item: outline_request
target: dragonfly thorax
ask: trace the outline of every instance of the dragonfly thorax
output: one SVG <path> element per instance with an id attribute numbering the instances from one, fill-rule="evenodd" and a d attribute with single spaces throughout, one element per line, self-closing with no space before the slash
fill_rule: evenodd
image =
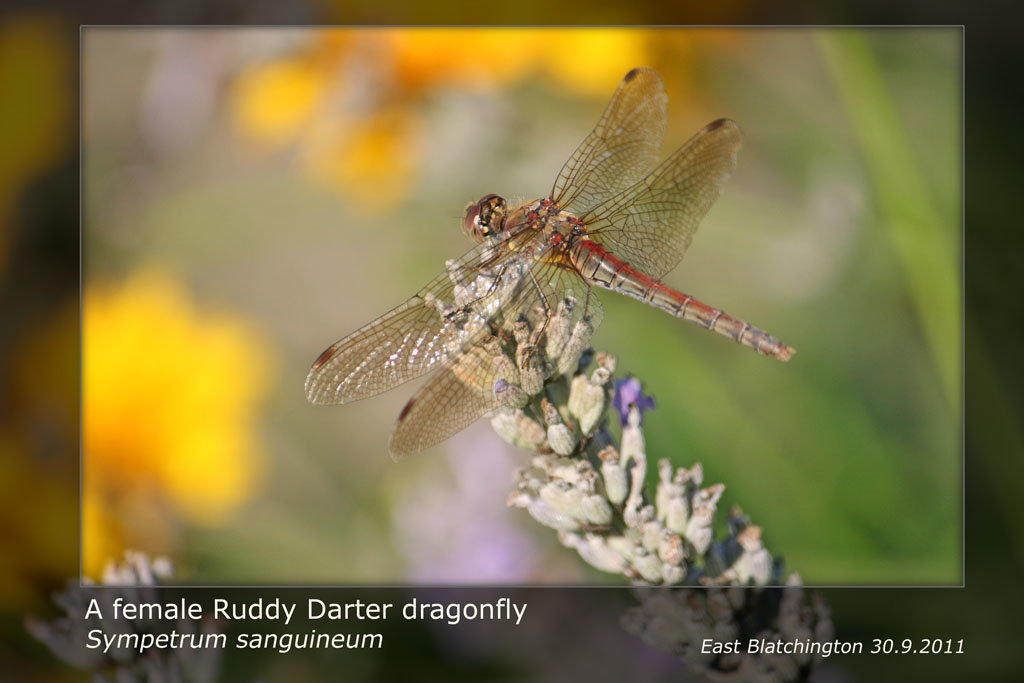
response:
<path id="1" fill-rule="evenodd" d="M 466 208 L 463 220 L 463 228 L 467 235 L 477 243 L 481 243 L 503 230 L 505 221 L 507 204 L 504 198 L 495 194 L 487 194 L 477 202 L 469 204 Z"/>

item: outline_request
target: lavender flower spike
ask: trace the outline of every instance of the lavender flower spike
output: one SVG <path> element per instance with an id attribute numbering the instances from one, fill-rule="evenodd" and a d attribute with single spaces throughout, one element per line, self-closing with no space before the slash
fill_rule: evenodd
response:
<path id="1" fill-rule="evenodd" d="M 644 411 L 655 409 L 655 402 L 653 397 L 645 396 L 642 392 L 642 384 L 636 377 L 628 376 L 615 381 L 615 392 L 613 400 L 613 405 L 620 417 L 620 424 L 624 427 L 627 423 L 630 405 L 635 405 L 641 414 L 641 424 Z"/>

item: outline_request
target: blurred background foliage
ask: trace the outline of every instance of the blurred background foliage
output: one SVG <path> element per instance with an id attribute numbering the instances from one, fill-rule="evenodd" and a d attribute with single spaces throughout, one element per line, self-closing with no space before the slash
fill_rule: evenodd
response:
<path id="1" fill-rule="evenodd" d="M 649 453 L 684 465 L 697 461 L 766 532 L 766 542 L 811 584 L 949 584 L 961 581 L 961 34 L 956 30 L 469 30 L 87 29 L 83 36 L 83 142 L 85 571 L 93 574 L 123 546 L 174 556 L 184 580 L 203 582 L 446 583 L 562 583 L 603 581 L 504 502 L 512 469 L 523 461 L 482 423 L 428 453 L 396 466 L 384 451 L 390 425 L 414 386 L 340 409 L 313 408 L 303 399 L 302 380 L 320 350 L 410 295 L 468 245 L 457 223 L 465 203 L 491 191 L 524 200 L 546 194 L 559 167 L 592 126 L 624 72 L 641 63 L 659 69 L 667 83 L 670 123 L 665 155 L 714 117 L 735 118 L 747 135 L 737 171 L 668 283 L 767 329 L 800 351 L 789 365 L 776 364 L 630 300 L 603 294 L 607 315 L 594 344 L 619 356 L 619 369 L 639 376 L 660 407 L 648 420 Z"/>
<path id="2" fill-rule="evenodd" d="M 752 296 L 758 296 L 765 283 L 744 290 L 735 301 L 718 300 L 719 290 L 706 289 L 726 285 L 719 276 L 691 280 L 689 275 L 704 260 L 710 247 L 704 244 L 735 225 L 721 218 L 730 203 L 751 190 L 752 181 L 791 192 L 775 199 L 789 207 L 809 208 L 809 187 L 829 179 L 807 163 L 814 138 L 829 157 L 838 156 L 855 169 L 857 191 L 844 190 L 846 179 L 839 178 L 840 189 L 835 194 L 846 199 L 838 204 L 816 203 L 819 212 L 868 203 L 860 209 L 872 219 L 857 224 L 866 227 L 884 225 L 876 220 L 882 200 L 873 193 L 858 195 L 868 184 L 863 177 L 870 156 L 863 125 L 854 133 L 853 120 L 866 114 L 853 114 L 859 103 L 873 107 L 880 104 L 873 96 L 856 99 L 862 92 L 834 82 L 837 66 L 863 75 L 863 67 L 872 67 L 860 85 L 880 84 L 888 104 L 874 112 L 894 114 L 915 171 L 923 179 L 928 201 L 939 208 L 961 200 L 960 174 L 949 173 L 939 156 L 958 166 L 961 160 L 945 153 L 961 145 L 959 119 L 949 127 L 948 119 L 966 108 L 967 235 L 967 456 L 965 462 L 967 515 L 967 590 L 833 590 L 825 593 L 832 604 L 839 634 L 869 639 L 892 633 L 929 634 L 940 631 L 943 637 L 967 632 L 970 657 L 886 660 L 882 667 L 875 658 L 832 662 L 840 668 L 857 668 L 878 680 L 905 680 L 927 669 L 933 680 L 963 680 L 969 676 L 984 680 L 1013 680 L 1020 668 L 1016 654 L 1020 620 L 1011 608 L 1015 592 L 1005 578 L 1019 573 L 1024 558 L 1024 500 L 1019 495 L 1022 451 L 1020 383 L 1019 322 L 1024 300 L 1016 296 L 1012 278 L 1019 264 L 1020 232 L 1012 228 L 1018 222 L 1011 199 L 1015 190 L 1019 109 L 1007 84 L 1019 36 L 1004 14 L 990 13 L 987 5 L 955 6 L 949 3 L 862 3 L 840 7 L 809 2 L 788 3 L 781 12 L 777 5 L 658 5 L 651 3 L 619 4 L 597 9 L 591 3 L 584 9 L 573 4 L 540 7 L 530 2 L 517 6 L 518 12 L 503 6 L 498 14 L 487 4 L 467 11 L 447 6 L 404 4 L 403 21 L 415 20 L 417 9 L 429 7 L 429 14 L 420 14 L 421 21 L 535 21 L 539 16 L 553 21 L 810 22 L 967 23 L 971 50 L 962 52 L 963 31 L 895 28 L 867 32 L 845 31 L 862 44 L 843 51 L 860 55 L 853 65 L 826 55 L 830 50 L 819 38 L 804 37 L 738 69 L 736 53 L 724 61 L 704 58 L 698 71 L 729 69 L 730 78 L 738 79 L 714 84 L 702 77 L 692 87 L 722 91 L 754 101 L 747 104 L 757 115 L 741 117 L 733 110 L 708 112 L 711 115 L 732 115 L 745 127 L 748 143 L 741 153 L 740 169 L 707 219 L 674 284 L 690 285 L 693 293 L 763 326 L 801 349 L 794 362 L 806 362 L 809 349 L 804 339 L 793 338 L 792 320 L 780 319 L 781 312 L 750 308 Z M 155 2 L 80 5 L 62 2 L 11 3 L 0 13 L 0 660 L 11 680 L 81 680 L 60 666 L 42 646 L 27 639 L 21 620 L 26 612 L 53 613 L 45 595 L 78 571 L 78 479 L 75 467 L 78 440 L 78 160 L 74 150 L 77 112 L 74 98 L 79 91 L 76 52 L 79 47 L 79 26 L 83 21 L 152 24 L 176 17 L 181 21 L 220 24 L 250 21 L 310 21 L 317 16 L 329 22 L 395 21 L 395 3 L 318 3 L 315 8 L 302 3 L 276 4 L 261 1 L 216 8 Z M 262 477 L 255 479 L 248 505 L 238 505 L 235 515 L 246 516 L 254 501 L 275 492 L 275 480 L 302 475 L 321 503 L 307 502 L 305 498 L 287 500 L 279 492 L 272 495 L 280 510 L 317 519 L 310 509 L 323 502 L 340 481 L 353 498 L 326 501 L 327 510 L 336 510 L 340 500 L 348 513 L 320 523 L 308 537 L 333 533 L 375 516 L 388 515 L 392 499 L 380 501 L 384 483 L 405 476 L 415 483 L 409 467 L 426 467 L 444 487 L 419 486 L 390 494 L 400 496 L 418 492 L 423 496 L 439 491 L 439 504 L 451 499 L 445 492 L 459 487 L 480 495 L 489 495 L 473 481 L 465 465 L 451 472 L 445 455 L 428 456 L 392 467 L 382 452 L 390 417 L 383 417 L 373 426 L 379 433 L 363 453 L 378 468 L 361 480 L 375 495 L 365 495 L 344 478 L 355 474 L 329 462 L 321 470 L 287 471 L 306 462 L 288 458 L 288 454 L 272 456 L 280 446 L 261 433 Z M 833 547 L 816 554 L 812 545 L 829 541 L 825 526 L 810 530 L 811 516 L 803 512 L 807 491 L 773 490 L 754 480 L 745 493 L 764 491 L 760 494 L 766 502 L 756 511 L 755 522 L 765 524 L 771 548 L 786 552 L 790 567 L 808 570 L 807 559 L 828 560 Z M 870 379 L 876 383 L 870 392 L 871 413 L 862 407 L 861 419 L 872 419 L 887 430 L 900 419 L 878 420 L 925 410 L 913 403 L 902 403 L 889 385 L 908 372 L 921 372 L 921 362 L 935 363 L 935 348 L 925 346 L 925 328 L 903 317 L 883 318 L 877 310 L 878 330 L 914 328 L 899 334 L 920 354 L 908 367 L 887 362 L 876 368 L 862 359 L 857 364 L 870 367 L 866 375 L 844 372 L 860 384 Z M 620 74 L 609 75 L 608 93 L 575 103 L 567 96 L 553 112 L 547 94 L 533 94 L 542 83 L 520 83 L 521 97 L 531 99 L 510 107 L 522 131 L 543 130 L 551 117 L 578 114 L 579 120 L 571 120 L 560 153 L 567 153 L 592 123 Z M 438 651 L 430 650 L 425 634 L 402 649 L 402 657 L 381 658 L 383 662 L 412 662 L 418 673 L 442 671 L 449 681 L 461 674 L 478 681 L 495 670 L 474 668 L 464 662 L 465 649 L 446 650 L 448 666 Z M 840 285 L 830 295 L 837 300 L 794 315 L 816 324 L 818 316 L 831 323 L 870 294 L 884 298 L 892 311 L 893 301 L 910 297 L 907 289 L 868 289 L 864 282 L 843 280 L 854 296 L 837 296 Z M 895 255 L 879 252 L 896 248 L 858 235 L 851 254 L 837 241 L 836 252 L 844 255 L 846 265 L 896 279 Z M 171 271 L 190 302 L 194 321 L 222 320 L 225 316 L 252 326 L 254 318 L 227 305 L 225 297 L 215 302 L 199 302 L 205 295 L 202 282 Z M 244 555 L 231 558 L 235 536 L 230 528 L 203 551 L 203 562 L 192 561 L 192 576 L 211 576 L 216 568 L 222 576 L 240 577 Z M 876 520 L 887 516 L 883 535 L 918 524 L 916 513 L 907 521 L 905 509 L 887 509 L 891 498 L 877 498 L 867 480 L 843 483 L 849 497 L 862 497 L 864 506 L 878 507 L 870 516 Z M 288 166 L 230 205 L 224 216 L 234 217 L 263 191 L 285 192 L 296 184 L 300 166 L 292 157 L 266 161 L 269 166 Z M 270 399 L 290 376 L 294 402 L 302 395 L 297 386 L 310 361 L 329 341 L 310 338 L 302 353 L 307 356 L 286 372 L 279 361 L 270 360 L 267 389 Z M 668 84 L 673 138 L 666 144 L 666 152 L 707 120 L 684 120 L 697 93 L 690 88 L 675 91 L 673 83 Z M 518 185 L 492 183 L 493 160 L 487 159 L 487 174 L 479 177 L 483 191 L 521 192 L 520 197 L 543 193 L 562 160 L 553 153 L 540 178 L 527 177 Z M 460 251 L 465 244 L 458 235 L 457 217 L 466 201 L 475 200 L 482 190 L 475 185 L 455 198 L 453 207 L 443 207 L 436 238 L 452 239 Z M 317 666 L 295 656 L 276 658 L 261 675 L 268 680 L 297 680 Z M 330 214 L 330 229 L 352 228 L 354 223 L 338 223 L 337 199 L 326 200 L 318 190 L 294 200 L 304 210 Z M 348 676 L 386 680 L 381 670 L 350 657 L 322 660 L 334 676 L 343 665 Z M 816 326 L 816 333 L 826 334 L 838 368 L 865 350 L 826 327 Z M 934 472 L 903 472 L 900 494 L 916 498 L 935 488 Z M 319 333 L 333 339 L 381 312 L 368 304 L 351 317 L 353 325 L 323 320 Z M 116 291 L 135 271 L 167 273 L 171 268 L 139 258 L 139 268 L 112 269 L 105 281 Z M 196 539 L 205 533 L 194 522 L 183 522 L 175 556 L 184 556 L 183 545 L 198 557 Z M 129 92 L 121 93 L 125 140 L 139 136 L 137 106 L 129 104 Z M 309 554 L 289 562 L 285 555 L 306 541 L 270 546 L 281 539 L 276 530 L 263 549 L 280 556 L 277 565 L 296 565 Z M 884 360 L 898 352 L 900 358 L 912 357 L 907 344 L 886 348 L 896 337 L 888 336 L 874 346 L 874 355 Z M 819 367 L 821 393 L 854 395 L 850 383 L 826 384 L 832 376 Z M 813 120 L 822 129 L 841 133 L 806 138 L 812 132 L 803 113 L 823 108 L 829 112 Z M 890 567 L 891 554 L 901 551 L 890 535 L 885 555 L 857 562 Z M 695 329 L 668 328 L 690 347 L 708 335 Z M 872 544 L 880 543 L 877 525 L 868 526 L 862 518 L 850 522 Z M 787 523 L 786 516 L 799 517 L 800 530 L 779 537 L 771 524 Z M 577 621 L 526 651 L 547 651 L 552 640 L 577 631 Z M 164 529 L 173 528 L 187 514 L 173 508 L 160 514 Z M 650 431 L 672 427 L 681 417 L 665 420 L 664 411 L 651 415 Z M 754 177 L 751 155 L 770 156 L 773 166 Z M 323 421 L 331 428 L 340 431 L 339 419 L 358 405 L 336 409 Z M 219 86 L 217 102 L 224 111 L 215 118 L 226 121 L 229 82 Z M 394 416 L 406 396 L 375 399 L 393 403 L 379 410 Z M 733 493 L 738 481 L 721 477 L 730 484 L 725 500 L 743 503 L 750 510 L 746 498 Z M 918 545 L 935 546 L 930 528 L 919 527 Z M 26 658 L 47 666 L 44 679 L 26 669 Z M 494 487 L 503 497 L 507 471 L 513 465 L 504 463 Z M 762 136 L 755 144 L 750 137 L 771 121 L 775 138 Z M 964 105 L 960 104 L 961 66 L 970 82 Z M 228 126 L 210 126 L 191 151 Z M 353 547 L 350 554 L 356 556 L 380 545 L 380 538 L 371 538 L 373 545 Z M 804 420 L 804 431 L 829 430 L 831 425 Z M 759 233 L 770 212 L 759 211 L 751 227 Z M 729 252 L 731 259 L 747 254 L 754 248 L 748 242 Z M 936 368 L 930 397 L 938 404 L 941 391 Z M 413 220 L 395 221 L 408 242 Z M 190 167 L 181 167 L 174 177 L 183 185 L 189 179 Z M 665 390 L 654 382 L 658 374 L 645 378 L 663 400 Z M 233 152 L 245 159 L 232 171 L 249 170 L 250 156 Z M 388 308 L 409 291 L 396 292 L 382 305 Z M 557 577 L 576 567 L 574 561 L 558 566 Z M 154 48 L 136 54 L 152 65 Z M 488 429 L 476 430 L 492 447 L 494 438 Z M 547 87 L 569 96 L 566 84 L 555 83 Z M 145 153 L 139 170 L 158 164 Z M 583 615 L 583 623 L 597 622 L 608 615 Z M 144 63 L 118 65 L 123 70 L 143 70 Z M 934 470 L 935 463 L 922 453 L 914 467 L 924 462 Z M 925 103 L 952 101 L 948 115 L 944 106 L 930 107 Z M 780 30 L 742 32 L 754 36 L 780 33 Z M 909 282 L 903 263 L 900 287 L 907 287 Z M 610 318 L 601 332 L 602 338 L 614 329 Z M 416 214 L 414 204 L 404 205 L 396 210 Z M 365 232 L 379 227 L 375 220 L 362 224 Z M 647 62 L 667 75 L 668 64 Z M 441 265 L 424 266 L 424 279 Z M 541 545 L 567 559 L 565 552 L 550 545 Z M 805 550 L 799 560 L 792 554 L 801 543 Z M 303 325 L 317 321 L 304 310 Z M 231 680 L 248 680 L 253 668 Z M 276 359 L 277 352 L 266 345 L 267 358 Z M 936 35 L 951 32 L 955 37 L 938 41 Z M 337 474 L 328 485 L 317 478 Z M 629 301 L 621 309 L 644 308 Z M 201 80 L 208 66 L 190 77 Z M 269 409 L 265 404 L 257 411 L 256 420 Z M 296 415 L 305 415 L 306 407 L 294 407 Z M 275 578 L 284 581 L 290 575 L 283 570 Z M 521 665 L 523 652 L 510 653 Z M 763 515 L 776 508 L 778 513 L 768 520 Z M 733 458 L 715 459 L 723 467 Z M 460 528 L 459 520 L 450 520 L 450 528 Z M 525 528 L 537 548 L 533 529 Z M 460 462 L 484 463 L 482 457 Z M 188 225 L 169 223 L 175 231 Z M 602 648 L 587 642 L 589 652 Z M 739 349 L 728 349 L 729 354 L 745 354 Z M 792 71 L 781 70 L 781 64 L 792 65 Z M 795 305 L 784 301 L 784 313 Z M 793 406 L 794 411 L 809 410 L 807 406 Z M 871 184 L 882 177 L 876 169 Z M 137 79 L 123 81 L 137 88 Z M 553 601 L 562 593 L 548 592 Z M 511 88 L 501 98 L 513 98 Z M 759 475 L 771 474 L 771 469 L 757 471 Z M 953 135 L 951 146 L 941 142 Z M 789 252 L 791 243 L 777 247 Z M 447 259 L 452 253 L 431 255 Z M 548 120 L 531 114 L 544 112 Z M 821 575 L 805 574 L 812 581 Z"/>
<path id="3" fill-rule="evenodd" d="M 414 386 L 342 408 L 313 408 L 304 400 L 301 383 L 313 358 L 330 343 L 400 302 L 468 246 L 457 224 L 464 205 L 491 191 L 522 200 L 546 194 L 560 165 L 592 126 L 623 73 L 640 63 L 656 67 L 667 80 L 670 123 L 665 155 L 714 117 L 733 117 L 747 134 L 738 169 L 668 283 L 767 329 L 800 351 L 788 366 L 772 362 L 630 300 L 603 293 L 607 316 L 594 344 L 619 356 L 619 368 L 642 378 L 660 406 L 648 419 L 649 454 L 687 465 L 697 461 L 765 531 L 767 544 L 810 584 L 961 582 L 961 33 L 956 29 L 870 30 L 456 30 L 86 29 L 82 43 L 84 571 L 93 576 L 125 547 L 170 555 L 189 582 L 460 583 L 585 583 L 605 581 L 504 501 L 522 454 L 504 445 L 483 422 L 427 454 L 396 465 L 385 455 L 389 427 Z M 0 450 L 32 459 L 2 458 L 5 518 L 16 521 L 28 496 L 46 509 L 14 540 L 38 551 L 6 556 L 3 599 L 15 605 L 29 582 L 75 565 L 74 537 L 31 532 L 74 510 L 78 481 L 55 459 L 77 441 L 76 301 L 42 290 L 4 350 L 5 380 Z M 0 270 L 10 284 L 35 263 L 10 258 L 17 197 L 27 191 L 30 218 L 74 209 L 49 203 L 35 179 L 65 153 L 74 116 L 66 97 L 73 61 L 43 16 L 23 15 L 0 30 L 5 151 L 0 160 Z"/>

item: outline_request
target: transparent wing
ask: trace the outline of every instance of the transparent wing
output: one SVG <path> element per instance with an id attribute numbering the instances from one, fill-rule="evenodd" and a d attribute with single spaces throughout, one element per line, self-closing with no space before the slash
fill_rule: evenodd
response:
<path id="1" fill-rule="evenodd" d="M 524 278 L 518 291 L 493 321 L 494 335 L 484 335 L 458 354 L 408 401 L 396 421 L 389 444 L 390 453 L 396 459 L 418 452 L 445 440 L 499 406 L 494 389 L 499 378 L 518 384 L 518 368 L 509 369 L 514 362 L 509 356 L 510 342 L 516 322 L 525 322 L 529 330 L 544 329 L 544 336 L 537 342 L 550 362 L 543 372 L 545 379 L 556 372 L 560 353 L 568 347 L 574 330 L 589 328 L 591 333 L 600 324 L 603 314 L 600 303 L 585 282 L 575 274 L 549 263 L 536 265 L 529 277 Z M 585 347 L 590 342 L 588 336 L 579 342 Z"/>
<path id="2" fill-rule="evenodd" d="M 736 167 L 736 156 L 742 140 L 742 134 L 737 124 L 729 119 L 719 119 L 709 124 L 641 181 L 581 216 L 587 224 L 591 238 L 651 277 L 661 278 L 677 265 L 690 245 L 699 224 L 720 193 L 722 184 Z"/>
<path id="3" fill-rule="evenodd" d="M 612 97 L 597 125 L 566 162 L 555 181 L 551 196 L 559 205 L 578 215 L 601 203 L 642 179 L 657 161 L 657 154 L 665 135 L 667 124 L 667 98 L 661 76 L 649 67 L 635 68 L 627 73 Z"/>
<path id="4" fill-rule="evenodd" d="M 309 401 L 318 404 L 341 404 L 373 396 L 442 366 L 464 348 L 486 333 L 489 321 L 500 303 L 498 296 L 514 285 L 508 277 L 501 287 L 497 281 L 504 277 L 494 265 L 500 261 L 500 249 L 479 244 L 457 260 L 450 261 L 446 269 L 406 302 L 342 339 L 324 351 L 312 365 L 305 382 L 305 392 Z"/>
<path id="5" fill-rule="evenodd" d="M 467 427 L 498 404 L 492 388 L 496 380 L 492 355 L 482 345 L 476 345 L 461 354 L 433 377 L 408 401 L 398 417 L 389 441 L 389 450 L 395 459 L 418 452 L 443 441 Z"/>

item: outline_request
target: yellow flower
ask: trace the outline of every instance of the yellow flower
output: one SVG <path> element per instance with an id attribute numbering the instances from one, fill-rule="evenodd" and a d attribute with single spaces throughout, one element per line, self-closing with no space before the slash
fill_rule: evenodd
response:
<path id="1" fill-rule="evenodd" d="M 234 99 L 236 122 L 242 133 L 272 148 L 280 148 L 294 141 L 309 122 L 324 91 L 325 83 L 323 75 L 315 62 L 297 58 L 293 58 L 267 64 L 243 73 L 235 84 Z"/>
<path id="2" fill-rule="evenodd" d="M 376 32 L 368 38 L 378 40 L 389 46 L 395 76 L 406 90 L 416 92 L 435 85 L 455 83 L 462 87 L 477 88 L 486 84 L 511 81 L 523 77 L 544 57 L 545 31 L 534 29 L 504 28 L 482 29 L 424 28 L 420 29 L 389 29 Z"/>
<path id="3" fill-rule="evenodd" d="M 82 546 L 82 565 L 85 575 L 95 581 L 99 578 L 102 569 L 108 562 L 121 556 L 124 550 L 132 547 L 131 542 L 127 540 L 124 528 L 112 515 L 112 511 L 100 501 L 99 497 L 94 495 L 86 495 L 82 501 L 81 512 Z M 153 538 L 152 528 L 147 534 L 146 546 L 158 550 L 167 550 L 167 535 L 162 533 L 159 544 Z M 160 525 L 162 529 L 168 525 Z"/>
<path id="4" fill-rule="evenodd" d="M 647 62 L 648 49 L 644 31 L 628 29 L 484 29 L 420 28 L 412 29 L 332 29 L 316 32 L 294 53 L 240 73 L 232 92 L 235 126 L 245 136 L 272 150 L 295 146 L 308 170 L 317 178 L 340 191 L 357 206 L 370 209 L 389 208 L 405 197 L 422 162 L 424 128 L 418 113 L 419 100 L 436 88 L 481 89 L 518 81 L 547 72 L 569 93 L 605 98 L 627 69 Z"/>
<path id="5" fill-rule="evenodd" d="M 395 109 L 363 118 L 331 122 L 311 132 L 303 146 L 304 160 L 314 176 L 331 186 L 343 188 L 354 197 L 359 197 L 376 207 L 389 206 L 401 200 L 407 192 L 413 174 L 420 161 L 419 141 L 420 127 L 416 116 L 404 109 Z"/>
<path id="6" fill-rule="evenodd" d="M 167 519 L 176 511 L 195 523 L 212 525 L 222 522 L 253 494 L 263 467 L 259 445 L 253 429 L 257 405 L 267 389 L 270 355 L 259 334 L 234 317 L 197 311 L 181 286 L 168 273 L 144 269 L 119 286 L 89 287 L 83 300 L 83 458 L 87 531 L 94 533 L 82 540 L 91 571 L 110 556 L 119 556 L 118 539 L 110 539 L 111 517 L 116 521 L 128 546 L 163 551 L 173 530 Z"/>
<path id="7" fill-rule="evenodd" d="M 543 64 L 547 71 L 569 90 L 578 94 L 600 98 L 608 97 L 623 75 L 634 67 L 647 65 L 649 53 L 645 36 L 650 30 L 602 28 L 558 31 L 551 31 L 552 35 L 544 55 Z"/>
<path id="8" fill-rule="evenodd" d="M 532 28 L 428 29 L 391 29 L 381 32 L 379 39 L 392 45 L 394 69 L 400 82 L 410 89 L 419 89 L 439 84 L 456 83 L 462 87 L 475 88 L 486 84 L 512 82 L 545 71 L 571 92 L 588 96 L 606 97 L 619 79 L 630 69 L 648 63 L 648 30 L 608 28 L 586 29 Z"/>

